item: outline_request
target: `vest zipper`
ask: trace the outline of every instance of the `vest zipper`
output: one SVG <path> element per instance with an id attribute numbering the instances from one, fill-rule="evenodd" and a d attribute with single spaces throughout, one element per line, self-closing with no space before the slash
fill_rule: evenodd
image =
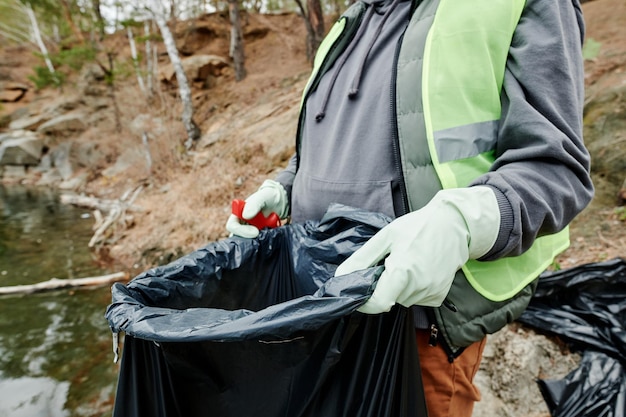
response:
<path id="1" fill-rule="evenodd" d="M 425 309 L 428 319 L 430 323 L 429 330 L 430 331 L 428 344 L 431 346 L 437 346 L 439 343 L 446 354 L 450 363 L 454 362 L 454 359 L 461 355 L 465 348 L 460 348 L 454 351 L 448 343 L 445 337 L 441 337 L 441 332 L 436 320 L 435 309 L 430 307 Z"/>
<path id="2" fill-rule="evenodd" d="M 397 95 L 396 89 L 397 85 L 397 67 L 399 59 L 400 50 L 404 36 L 404 32 L 400 37 L 396 46 L 392 68 L 391 89 L 390 95 L 391 99 L 391 121 L 392 143 L 394 155 L 394 160 L 399 182 L 401 201 L 402 206 L 397 210 L 396 215 L 397 217 L 409 213 L 410 209 L 408 198 L 408 194 L 406 190 L 406 185 L 401 162 L 401 156 L 399 138 L 397 116 L 397 109 L 396 105 Z"/>
<path id="3" fill-rule="evenodd" d="M 430 327 L 430 331 L 429 340 L 428 342 L 429 346 L 437 346 L 439 329 L 438 328 L 435 324 L 431 324 Z"/>

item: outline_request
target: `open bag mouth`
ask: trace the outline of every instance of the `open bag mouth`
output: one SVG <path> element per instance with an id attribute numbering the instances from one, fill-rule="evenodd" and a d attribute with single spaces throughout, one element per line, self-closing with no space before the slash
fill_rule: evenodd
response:
<path id="1" fill-rule="evenodd" d="M 113 285 L 112 301 L 105 314 L 114 335 L 124 332 L 123 351 L 114 409 L 114 416 L 266 416 L 385 417 L 426 415 L 413 318 L 409 309 L 397 305 L 387 314 L 369 315 L 355 312 L 370 296 L 383 266 L 334 277 L 335 268 L 390 220 L 386 217 L 341 206 L 332 206 L 322 221 L 288 225 L 262 231 L 257 239 L 231 238 L 210 244 L 167 265 L 146 271 L 126 284 Z"/>

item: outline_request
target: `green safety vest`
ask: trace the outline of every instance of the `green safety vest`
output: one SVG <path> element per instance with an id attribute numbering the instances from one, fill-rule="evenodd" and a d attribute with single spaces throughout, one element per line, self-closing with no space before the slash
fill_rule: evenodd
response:
<path id="1" fill-rule="evenodd" d="M 424 113 L 428 143 L 432 160 L 443 188 L 465 187 L 473 180 L 489 170 L 495 159 L 494 151 L 497 140 L 497 128 L 501 113 L 500 95 L 510 43 L 525 4 L 524 0 L 495 0 L 465 1 L 441 0 L 426 42 L 422 80 Z M 462 268 L 467 280 L 481 295 L 493 301 L 502 301 L 512 297 L 529 284 L 553 262 L 555 256 L 569 246 L 569 234 L 567 228 L 559 233 L 538 238 L 529 250 L 522 255 L 485 262 L 471 260 Z"/>
<path id="2" fill-rule="evenodd" d="M 500 96 L 510 42 L 526 0 L 441 0 L 426 39 L 421 81 L 409 64 L 398 68 L 397 91 L 398 114 L 402 111 L 400 102 L 416 101 L 406 97 L 414 91 L 410 86 L 421 83 L 423 113 L 429 150 L 434 168 L 443 188 L 464 187 L 489 170 L 494 161 L 501 107 Z M 568 228 L 558 233 L 538 238 L 529 250 L 522 255 L 484 262 L 471 260 L 462 268 L 467 280 L 476 291 L 488 300 L 498 302 L 510 299 L 526 287 L 553 262 L 555 256 L 569 246 Z M 337 50 L 336 44 L 342 40 L 349 42 L 350 35 L 345 29 L 355 31 L 347 24 L 348 18 L 356 18 L 365 6 L 357 2 L 332 28 L 318 50 L 314 63 L 313 73 L 303 96 L 303 100 Z M 411 140 L 414 130 L 413 115 L 411 111 L 397 115 L 405 182 L 411 210 L 415 209 L 411 196 L 412 184 L 419 184 L 419 179 L 413 179 L 410 170 L 412 155 L 404 150 L 403 142 Z M 410 47 L 402 47 L 399 62 L 415 61 Z M 403 45 L 410 42 L 412 27 L 409 23 Z"/>

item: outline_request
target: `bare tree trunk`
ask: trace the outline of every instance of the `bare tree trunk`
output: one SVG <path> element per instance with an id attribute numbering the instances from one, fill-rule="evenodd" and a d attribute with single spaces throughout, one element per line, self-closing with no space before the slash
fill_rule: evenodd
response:
<path id="1" fill-rule="evenodd" d="M 110 51 L 107 51 L 108 64 L 109 64 L 108 68 L 101 63 L 97 58 L 96 62 L 105 74 L 106 81 L 109 95 L 113 104 L 116 132 L 121 132 L 122 128 L 119 107 L 116 99 L 114 83 L 114 53 Z"/>
<path id="2" fill-rule="evenodd" d="M 34 12 L 31 5 L 27 4 L 25 8 L 31 23 L 32 34 L 44 58 L 44 60 L 49 71 L 53 75 L 54 79 L 58 81 L 55 69 L 51 60 L 46 46 L 42 39 L 37 20 Z"/>
<path id="3" fill-rule="evenodd" d="M 178 0 L 170 0 L 169 16 L 171 20 L 173 25 L 175 26 L 177 21 L 178 15 L 178 11 L 176 1 Z"/>
<path id="4" fill-rule="evenodd" d="M 95 15 L 96 22 L 99 34 L 99 40 L 102 41 L 105 35 L 105 21 L 102 15 L 101 10 L 101 0 L 91 0 L 93 1 L 92 5 L 93 11 Z"/>
<path id="5" fill-rule="evenodd" d="M 151 56 L 152 64 L 151 71 L 153 82 L 153 92 L 157 94 L 162 104 L 164 101 L 163 94 L 161 86 L 159 82 L 157 82 L 158 78 L 157 74 L 159 70 L 159 48 L 156 42 L 151 46 L 152 52 L 152 58 Z M 150 32 L 155 33 L 159 30 L 154 19 L 150 20 Z"/>
<path id="6" fill-rule="evenodd" d="M 60 2 L 62 6 L 63 12 L 64 17 L 71 29 L 78 42 L 82 44 L 86 42 L 82 33 L 75 23 L 72 16 L 70 6 L 66 0 L 61 0 Z"/>
<path id="7" fill-rule="evenodd" d="M 122 6 L 120 2 L 115 2 L 115 7 L 114 26 L 114 30 L 115 32 L 118 28 L 118 25 L 120 21 L 121 8 Z"/>
<path id="8" fill-rule="evenodd" d="M 167 24 L 163 15 L 159 12 L 155 12 L 155 20 L 160 30 L 170 60 L 174 68 L 179 89 L 179 92 L 183 106 L 182 121 L 187 132 L 187 139 L 185 142 L 185 147 L 187 150 L 191 149 L 194 143 L 200 136 L 200 131 L 193 119 L 194 112 L 191 97 L 191 91 L 175 43 L 173 36 Z"/>
<path id="9" fill-rule="evenodd" d="M 58 19 L 55 19 L 55 23 L 53 25 L 53 37 L 54 41 L 56 44 L 60 44 L 61 42 L 61 37 L 58 23 L 56 20 Z"/>
<path id="10" fill-rule="evenodd" d="M 230 56 L 233 58 L 235 70 L 235 77 L 236 81 L 241 81 L 246 77 L 245 60 L 243 39 L 239 9 L 239 0 L 229 0 L 229 7 L 231 26 Z"/>
<path id="11" fill-rule="evenodd" d="M 144 35 L 146 39 L 145 45 L 146 57 L 146 68 L 147 86 L 148 96 L 151 98 L 154 94 L 154 87 L 153 83 L 154 77 L 153 63 L 152 56 L 152 48 L 150 26 L 149 22 L 146 20 L 144 23 Z"/>
<path id="12" fill-rule="evenodd" d="M 152 158 L 148 141 L 148 135 L 145 131 L 143 132 L 142 133 L 142 143 L 144 147 L 145 155 L 146 159 L 146 163 L 148 174 L 150 177 L 152 174 Z"/>
<path id="13" fill-rule="evenodd" d="M 143 94 L 147 97 L 147 93 L 146 89 L 139 65 L 136 47 L 131 27 L 129 25 L 127 28 L 127 35 L 129 40 L 131 55 L 135 69 L 138 84 Z"/>
<path id="14" fill-rule="evenodd" d="M 320 0 L 307 0 L 308 17 L 312 30 L 310 34 L 310 38 L 308 40 L 308 46 L 307 50 L 309 51 L 308 59 L 312 62 L 316 52 L 323 39 L 325 32 L 325 27 L 321 4 Z"/>
<path id="15" fill-rule="evenodd" d="M 312 63 L 316 52 L 323 38 L 324 32 L 324 23 L 321 8 L 320 0 L 307 0 L 308 11 L 304 6 L 301 0 L 295 0 L 301 12 L 307 33 L 307 46 L 306 50 L 307 54 L 307 60 Z"/>
<path id="16" fill-rule="evenodd" d="M 116 131 L 121 133 L 122 129 L 121 120 L 119 107 L 117 103 L 115 92 L 114 81 L 114 55 L 111 51 L 107 53 L 108 58 L 110 71 L 109 74 L 109 80 L 108 84 L 109 88 L 109 93 L 113 103 L 114 108 L 114 112 L 116 124 Z"/>

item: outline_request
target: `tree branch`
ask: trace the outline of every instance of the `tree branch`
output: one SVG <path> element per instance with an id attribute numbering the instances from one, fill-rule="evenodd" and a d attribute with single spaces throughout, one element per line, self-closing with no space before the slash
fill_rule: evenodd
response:
<path id="1" fill-rule="evenodd" d="M 71 279 L 63 279 L 53 278 L 47 281 L 29 285 L 19 285 L 3 287 L 0 287 L 0 295 L 30 294 L 34 293 L 54 290 L 66 288 L 71 288 L 92 286 L 100 286 L 110 284 L 114 282 L 128 280 L 129 277 L 127 273 L 122 272 L 110 274 L 101 276 L 81 278 Z"/>

